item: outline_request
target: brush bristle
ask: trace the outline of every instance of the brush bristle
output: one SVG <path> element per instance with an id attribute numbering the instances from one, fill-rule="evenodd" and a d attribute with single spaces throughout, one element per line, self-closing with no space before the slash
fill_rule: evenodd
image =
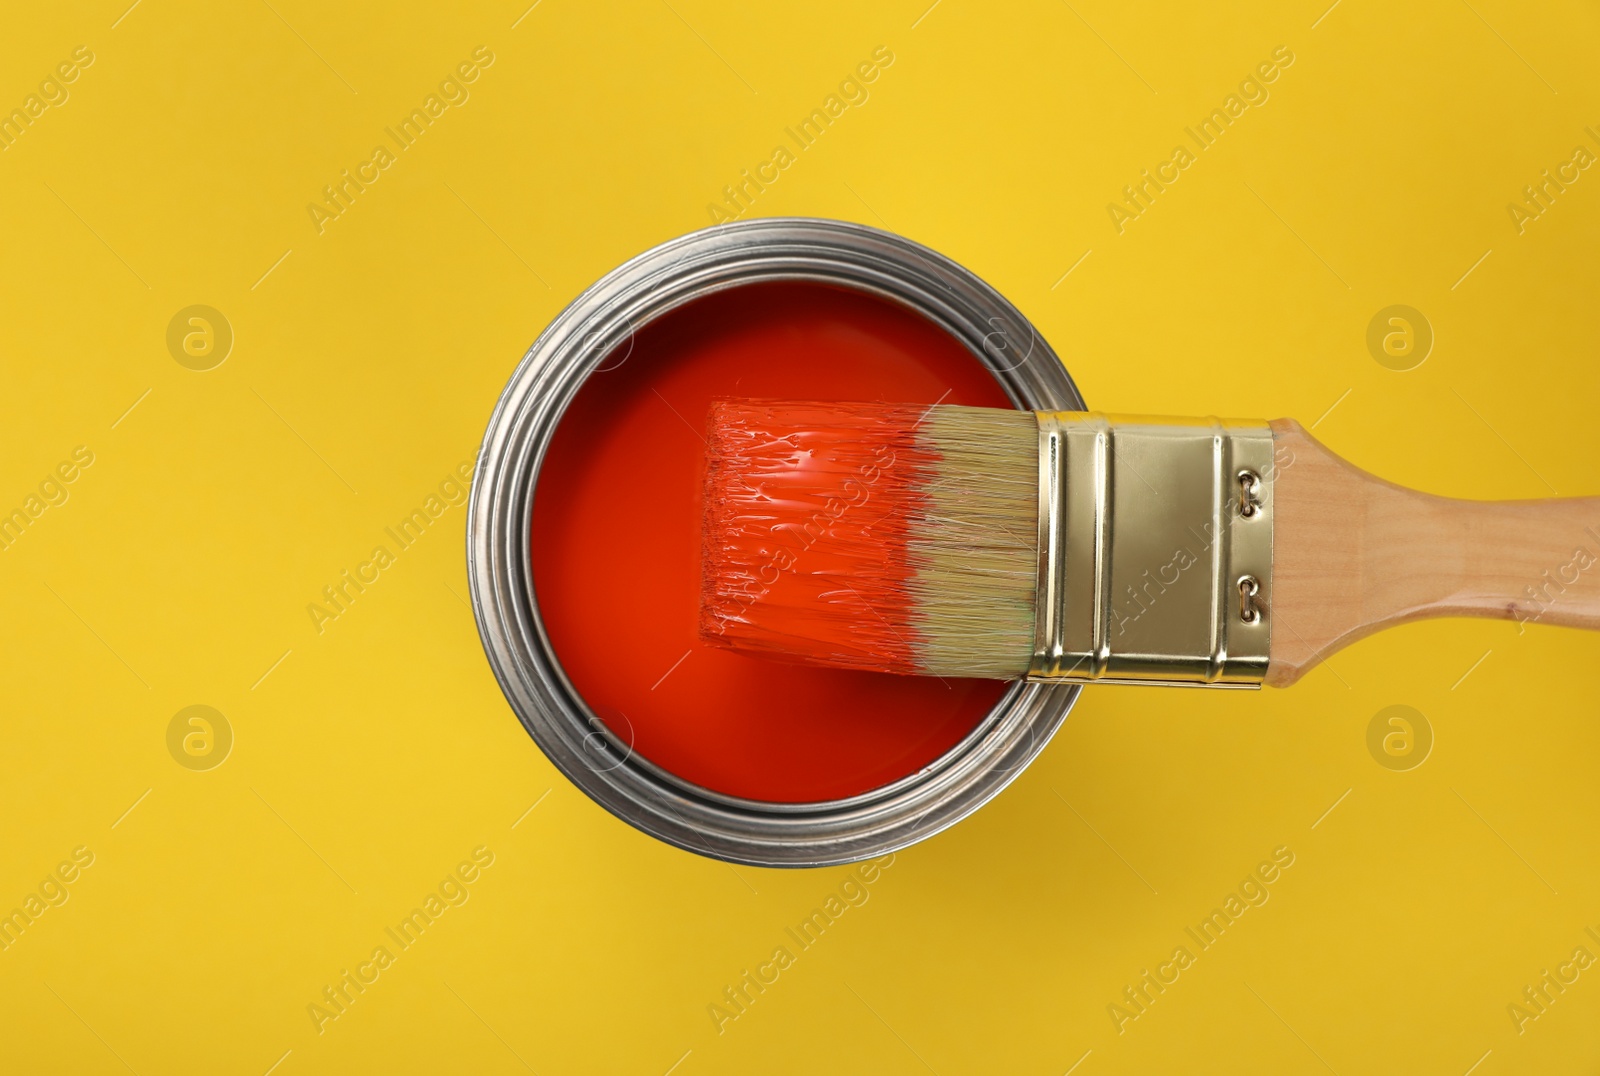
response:
<path id="1" fill-rule="evenodd" d="M 711 643 L 802 663 L 907 674 L 1008 679 L 1025 674 L 1032 654 L 1037 566 L 1038 429 L 1031 413 L 955 406 L 726 400 L 713 404 L 708 441 L 701 633 Z"/>

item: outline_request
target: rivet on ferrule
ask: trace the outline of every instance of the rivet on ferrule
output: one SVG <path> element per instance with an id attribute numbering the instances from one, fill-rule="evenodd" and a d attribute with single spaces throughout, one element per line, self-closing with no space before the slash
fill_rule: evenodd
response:
<path id="1" fill-rule="evenodd" d="M 1105 682 L 1257 688 L 1266 673 L 1271 627 L 1273 439 L 1266 423 L 1162 419 L 1089 413 L 1039 413 L 1039 561 L 1034 654 L 1028 679 L 1043 682 Z"/>

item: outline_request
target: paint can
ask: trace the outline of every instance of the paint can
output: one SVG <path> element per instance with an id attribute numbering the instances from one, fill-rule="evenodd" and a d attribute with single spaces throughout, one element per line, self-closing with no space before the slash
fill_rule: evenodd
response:
<path id="1" fill-rule="evenodd" d="M 778 218 L 724 224 L 663 243 L 606 274 L 571 303 L 533 343 L 510 379 L 490 419 L 476 467 L 467 528 L 469 581 L 473 608 L 488 660 L 512 709 L 545 755 L 582 791 L 618 818 L 671 845 L 719 859 L 758 866 L 817 866 L 853 862 L 903 848 L 950 826 L 996 795 L 1038 754 L 1069 712 L 1080 690 L 1076 685 L 1011 683 L 972 730 L 937 759 L 908 776 L 854 796 L 817 802 L 771 802 L 726 794 L 692 783 L 644 758 L 587 704 L 564 671 L 542 621 L 533 583 L 530 529 L 540 469 L 563 415 L 588 377 L 613 365 L 642 328 L 695 300 L 731 289 L 775 282 L 808 282 L 865 293 L 915 313 L 958 341 L 1019 409 L 1084 410 L 1083 402 L 1059 358 L 1015 307 L 989 285 L 950 259 L 903 238 L 868 227 L 822 219 Z"/>

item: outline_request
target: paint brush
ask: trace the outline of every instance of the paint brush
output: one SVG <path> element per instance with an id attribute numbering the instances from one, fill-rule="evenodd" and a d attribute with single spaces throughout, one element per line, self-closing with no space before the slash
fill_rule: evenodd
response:
<path id="1" fill-rule="evenodd" d="M 1290 685 L 1331 653 L 1382 628 L 1429 617 L 1472 616 L 1600 629 L 1600 497 L 1490 502 L 1450 499 L 1402 488 L 1360 470 L 1329 451 L 1294 421 L 1233 422 L 896 404 L 721 400 L 711 408 L 705 493 L 701 635 L 710 643 L 787 661 L 912 675 L 1246 687 Z"/>

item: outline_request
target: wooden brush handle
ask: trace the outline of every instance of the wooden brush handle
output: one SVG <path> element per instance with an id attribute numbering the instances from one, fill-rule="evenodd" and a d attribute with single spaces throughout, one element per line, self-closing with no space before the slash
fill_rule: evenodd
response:
<path id="1" fill-rule="evenodd" d="M 1600 497 L 1484 502 L 1439 497 L 1396 486 L 1359 469 L 1333 454 L 1291 419 L 1271 422 L 1278 464 L 1273 479 L 1273 617 L 1266 684 L 1287 687 L 1331 653 L 1385 627 L 1431 617 L 1460 616 L 1486 617 L 1600 630 Z"/>

